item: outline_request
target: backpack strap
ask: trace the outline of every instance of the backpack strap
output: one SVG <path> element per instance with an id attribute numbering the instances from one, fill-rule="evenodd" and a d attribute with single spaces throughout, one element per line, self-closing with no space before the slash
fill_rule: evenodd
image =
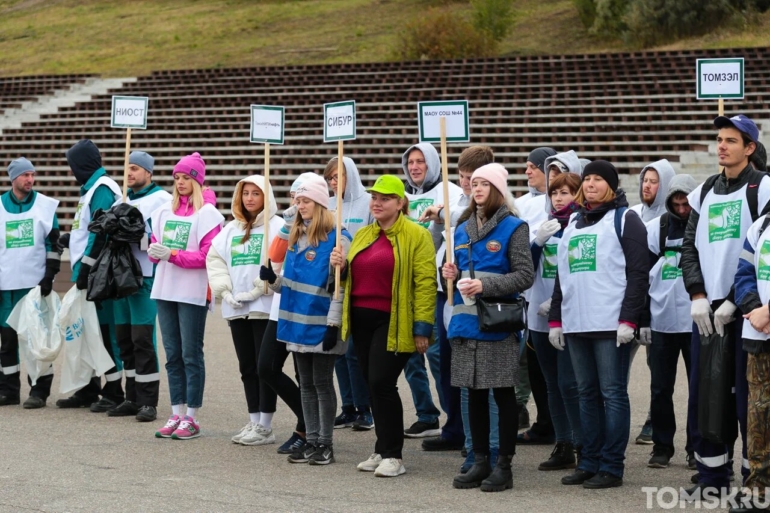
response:
<path id="1" fill-rule="evenodd" d="M 666 212 L 660 216 L 660 222 L 659 245 L 659 256 L 665 256 L 667 234 L 668 230 L 669 218 L 669 214 L 670 213 Z"/>
<path id="2" fill-rule="evenodd" d="M 707 178 L 704 182 L 701 189 L 700 196 L 700 200 L 701 210 L 704 201 L 709 191 L 713 188 L 715 183 L 720 175 L 716 174 L 718 175 L 713 175 Z"/>
<path id="3" fill-rule="evenodd" d="M 748 181 L 746 193 L 747 201 L 752 221 L 755 222 L 759 217 L 758 201 L 759 185 L 767 173 L 761 172 L 751 169 L 748 176 Z M 700 195 L 701 208 L 707 194 L 713 187 L 720 175 L 711 175 L 703 184 Z"/>
<path id="4" fill-rule="evenodd" d="M 615 229 L 619 242 L 622 242 L 622 220 L 625 213 L 628 209 L 624 206 L 615 209 L 615 216 L 614 221 Z"/>
<path id="5" fill-rule="evenodd" d="M 757 239 L 758 238 L 759 239 L 763 233 L 770 224 L 770 212 L 768 212 L 764 217 L 763 222 L 759 230 Z"/>

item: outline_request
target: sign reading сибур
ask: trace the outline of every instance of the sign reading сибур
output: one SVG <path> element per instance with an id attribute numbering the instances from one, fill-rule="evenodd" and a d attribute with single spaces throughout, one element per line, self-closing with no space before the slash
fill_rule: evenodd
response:
<path id="1" fill-rule="evenodd" d="M 469 142 L 470 138 L 469 131 L 469 112 L 467 99 L 466 100 L 418 102 L 418 114 L 419 136 L 420 142 L 427 142 L 431 143 L 440 142 L 441 138 L 440 129 L 440 118 L 445 118 L 446 128 L 446 142 Z"/>
<path id="2" fill-rule="evenodd" d="M 147 117 L 148 97 L 116 96 L 112 96 L 111 121 L 111 128 L 147 129 Z"/>
<path id="3" fill-rule="evenodd" d="M 697 99 L 744 99 L 744 58 L 721 58 L 719 59 L 696 59 L 696 75 Z"/>
<path id="4" fill-rule="evenodd" d="M 352 140 L 356 139 L 356 117 L 355 100 L 340 102 L 324 104 L 324 142 Z"/>

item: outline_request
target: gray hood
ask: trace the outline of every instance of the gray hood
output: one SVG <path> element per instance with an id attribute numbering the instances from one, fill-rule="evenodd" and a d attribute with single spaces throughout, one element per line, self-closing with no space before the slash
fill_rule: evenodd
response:
<path id="1" fill-rule="evenodd" d="M 698 185 L 698 183 L 691 175 L 685 174 L 675 175 L 671 180 L 665 200 L 665 207 L 670 216 L 680 219 L 675 213 L 670 206 L 670 199 L 677 193 L 683 193 L 688 196 Z"/>
<path id="2" fill-rule="evenodd" d="M 666 202 L 670 184 L 676 173 L 668 160 L 662 159 L 646 166 L 642 170 L 639 175 L 639 198 L 642 203 L 641 216 L 643 222 L 647 222 L 663 214 L 666 209 Z M 659 188 L 652 205 L 648 206 L 643 200 L 642 192 L 644 175 L 650 169 L 657 171 L 659 178 Z"/>
<path id="3" fill-rule="evenodd" d="M 342 215 L 342 223 L 353 236 L 362 227 L 374 222 L 369 209 L 370 195 L 366 190 L 361 180 L 356 164 L 351 158 L 343 157 L 343 164 L 345 169 L 346 179 L 346 186 L 343 194 Z M 336 210 L 336 199 L 333 199 L 330 204 L 330 210 Z"/>
<path id="4" fill-rule="evenodd" d="M 550 173 L 548 171 L 549 167 L 553 161 L 558 161 L 565 165 L 570 173 L 574 173 L 581 177 L 584 164 L 581 162 L 586 159 L 580 159 L 574 150 L 569 150 L 569 151 L 556 154 L 556 155 L 546 158 L 544 167 L 545 171 L 546 193 L 545 209 L 547 214 L 551 215 L 552 207 L 550 197 L 547 193 L 549 186 L 549 177 Z"/>
<path id="5" fill-rule="evenodd" d="M 416 195 L 423 194 L 431 190 L 441 182 L 441 165 L 438 153 L 432 144 L 428 143 L 419 143 L 408 148 L 402 156 L 402 169 L 405 175 L 407 184 L 405 188 L 408 194 Z M 425 179 L 423 183 L 420 187 L 416 186 L 409 175 L 407 162 L 409 154 L 414 148 L 423 152 L 427 167 L 427 171 Z"/>
<path id="6" fill-rule="evenodd" d="M 367 195 L 366 190 L 362 182 L 355 162 L 350 157 L 343 157 L 343 163 L 346 175 L 346 186 L 343 195 L 343 201 L 354 201 L 362 196 Z"/>

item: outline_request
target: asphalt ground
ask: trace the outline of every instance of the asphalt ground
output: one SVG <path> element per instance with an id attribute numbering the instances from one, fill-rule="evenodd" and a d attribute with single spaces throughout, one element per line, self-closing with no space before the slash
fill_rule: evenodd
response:
<path id="1" fill-rule="evenodd" d="M 483 493 L 479 489 L 455 490 L 451 483 L 463 459 L 458 452 L 423 452 L 420 440 L 406 440 L 404 450 L 405 476 L 381 479 L 355 469 L 373 450 L 375 432 L 354 432 L 350 429 L 334 430 L 335 464 L 321 467 L 287 463 L 285 456 L 276 453 L 276 447 L 291 435 L 294 422 L 291 412 L 280 400 L 273 424 L 277 445 L 247 447 L 233 444 L 229 439 L 249 420 L 229 328 L 218 312 L 208 316 L 205 341 L 206 381 L 204 404 L 199 414 L 203 437 L 187 441 L 154 438 L 154 433 L 170 413 L 165 375 L 162 369 L 160 420 L 146 425 L 129 418 L 112 418 L 86 410 L 60 410 L 54 406 L 59 390 L 58 373 L 46 408 L 24 411 L 21 406 L 0 407 L 0 511 L 169 511 L 412 511 L 503 512 L 518 511 L 624 512 L 647 511 L 647 495 L 641 487 L 688 486 L 693 471 L 687 470 L 683 448 L 687 395 L 684 367 L 680 362 L 675 398 L 678 431 L 675 442 L 678 450 L 668 469 L 651 469 L 646 466 L 652 446 L 632 443 L 645 420 L 649 399 L 649 375 L 642 348 L 633 363 L 629 392 L 632 407 L 631 440 L 627 450 L 624 486 L 615 489 L 593 490 L 560 485 L 560 478 L 571 471 L 541 472 L 536 466 L 550 455 L 551 446 L 519 446 L 514 461 L 514 489 L 499 493 Z M 407 426 L 416 420 L 409 388 L 402 376 L 399 384 Z M 294 376 L 290 358 L 285 371 Z M 531 400 L 528 408 L 534 420 L 535 408 Z M 28 386 L 22 385 L 22 402 L 26 397 Z"/>

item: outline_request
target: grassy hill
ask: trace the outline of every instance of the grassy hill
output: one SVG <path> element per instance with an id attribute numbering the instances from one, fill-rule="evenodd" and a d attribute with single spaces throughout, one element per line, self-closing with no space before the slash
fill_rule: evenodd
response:
<path id="1" fill-rule="evenodd" d="M 403 26 L 432 7 L 446 9 L 459 16 L 469 16 L 468 2 L 445 0 L 207 0 L 193 1 L 171 0 L 0 0 L 0 75 L 55 73 L 97 73 L 107 76 L 141 75 L 160 69 L 381 61 L 390 60 Z M 619 42 L 603 41 L 589 36 L 583 28 L 571 0 L 515 0 L 516 19 L 509 36 L 501 45 L 501 54 L 551 54 L 617 51 L 629 49 Z M 763 46 L 770 44 L 770 13 L 765 13 L 745 27 L 734 26 L 700 38 L 684 40 L 658 49 Z"/>

